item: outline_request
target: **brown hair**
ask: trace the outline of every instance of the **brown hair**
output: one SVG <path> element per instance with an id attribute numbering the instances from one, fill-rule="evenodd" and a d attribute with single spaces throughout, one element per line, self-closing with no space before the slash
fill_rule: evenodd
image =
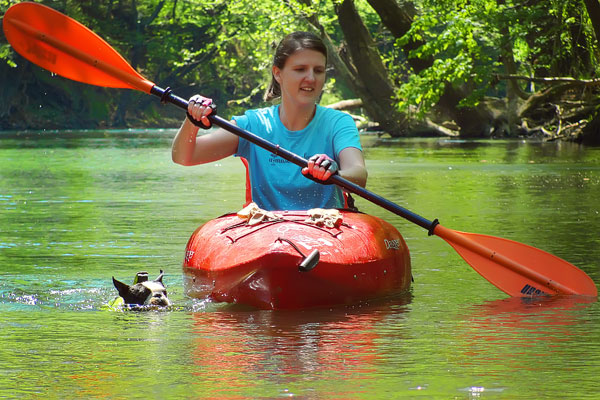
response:
<path id="1" fill-rule="evenodd" d="M 306 49 L 318 51 L 324 55 L 327 61 L 327 49 L 321 38 L 314 33 L 301 31 L 297 31 L 290 34 L 283 38 L 276 49 L 272 65 L 282 69 L 290 56 L 297 51 Z M 270 101 L 281 96 L 281 88 L 272 73 L 271 81 L 264 95 L 264 101 Z"/>

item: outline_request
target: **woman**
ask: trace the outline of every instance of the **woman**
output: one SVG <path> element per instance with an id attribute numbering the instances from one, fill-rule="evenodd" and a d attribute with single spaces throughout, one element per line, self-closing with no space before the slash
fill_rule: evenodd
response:
<path id="1" fill-rule="evenodd" d="M 332 174 L 337 174 L 363 187 L 366 183 L 367 173 L 356 127 L 351 117 L 344 113 L 316 105 L 324 86 L 327 60 L 327 49 L 318 36 L 307 32 L 295 32 L 285 37 L 277 47 L 272 68 L 272 80 L 264 99 L 271 100 L 281 97 L 281 103 L 267 108 L 246 111 L 243 116 L 233 117 L 232 123 L 286 149 L 298 153 L 309 160 L 307 168 L 300 169 L 295 165 L 223 129 L 219 129 L 197 137 L 199 127 L 207 129 L 211 127 L 208 117 L 215 108 L 211 100 L 196 94 L 190 98 L 187 118 L 183 123 L 174 140 L 172 150 L 173 161 L 182 165 L 196 165 L 215 161 L 231 155 L 242 157 L 247 160 L 253 201 L 260 207 L 267 210 L 297 210 L 313 208 L 340 208 L 344 206 L 344 198 L 341 190 L 335 185 L 324 185 L 315 181 L 327 181 Z"/>

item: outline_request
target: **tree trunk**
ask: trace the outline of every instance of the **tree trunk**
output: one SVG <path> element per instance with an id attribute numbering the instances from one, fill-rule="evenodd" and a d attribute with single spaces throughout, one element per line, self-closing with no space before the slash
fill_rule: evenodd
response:
<path id="1" fill-rule="evenodd" d="M 585 5 L 592 24 L 595 32 L 596 39 L 600 44 L 600 2 L 597 0 L 584 0 Z"/>
<path id="2" fill-rule="evenodd" d="M 404 2 L 400 5 L 396 0 L 368 0 L 368 2 L 377 13 L 381 19 L 383 24 L 392 34 L 396 38 L 400 38 L 407 34 L 410 29 L 414 19 L 417 14 L 417 10 L 412 2 Z M 403 52 L 407 58 L 407 62 L 415 72 L 419 72 L 433 65 L 433 59 L 423 59 L 409 56 L 411 51 L 417 49 L 425 43 L 421 41 L 417 41 L 412 38 L 402 48 Z"/>
<path id="3" fill-rule="evenodd" d="M 521 88 L 517 79 L 508 79 L 506 93 L 506 126 L 503 130 L 510 136 L 515 136 L 520 119 L 518 113 L 520 99 L 525 100 L 529 97 Z M 502 41 L 500 50 L 501 58 L 505 71 L 509 75 L 513 75 L 517 73 L 517 66 L 514 58 L 513 45 L 508 25 L 504 24 L 500 29 L 502 36 Z M 498 4 L 505 5 L 505 0 L 498 0 Z"/>
<path id="4" fill-rule="evenodd" d="M 363 101 L 365 109 L 370 116 L 380 124 L 382 129 L 394 136 L 407 135 L 407 118 L 393 105 L 397 103 L 394 99 L 395 94 L 393 85 L 388 78 L 388 74 L 374 41 L 363 22 L 354 5 L 353 0 L 344 0 L 341 4 L 335 5 L 336 13 L 343 32 L 351 62 L 351 70 L 355 71 L 357 77 L 362 83 L 359 94 Z"/>
<path id="5" fill-rule="evenodd" d="M 319 21 L 317 15 L 314 13 L 310 15 L 303 15 L 312 28 L 318 32 L 327 48 L 328 56 L 328 62 L 333 65 L 335 74 L 339 74 L 340 79 L 348 85 L 356 95 L 360 96 L 365 91 L 364 86 L 357 78 L 357 72 L 353 69 L 349 69 L 353 66 L 347 64 L 341 56 L 340 51 Z M 312 5 L 312 0 L 298 0 L 309 7 Z"/>

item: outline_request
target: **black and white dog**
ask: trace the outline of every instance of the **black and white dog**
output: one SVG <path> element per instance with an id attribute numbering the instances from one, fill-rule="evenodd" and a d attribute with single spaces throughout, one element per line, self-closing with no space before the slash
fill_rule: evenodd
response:
<path id="1" fill-rule="evenodd" d="M 170 306 L 172 302 L 168 299 L 166 289 L 162 281 L 164 273 L 160 269 L 160 275 L 153 281 L 148 281 L 148 272 L 137 272 L 133 285 L 129 285 L 119 281 L 113 277 L 113 283 L 123 301 L 123 305 L 134 306 L 156 306 L 163 307 Z"/>

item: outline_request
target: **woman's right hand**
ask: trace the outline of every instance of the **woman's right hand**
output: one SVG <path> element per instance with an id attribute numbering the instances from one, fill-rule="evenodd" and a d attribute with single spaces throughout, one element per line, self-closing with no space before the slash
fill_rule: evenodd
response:
<path id="1" fill-rule="evenodd" d="M 187 117 L 183 122 L 173 140 L 172 149 L 172 158 L 175 163 L 182 165 L 197 165 L 216 161 L 236 153 L 238 146 L 238 136 L 222 128 L 214 129 L 204 134 L 198 135 L 199 131 L 196 126 L 206 129 L 210 128 L 212 118 L 207 117 L 216 114 L 216 107 L 211 99 L 198 95 L 194 95 L 188 100 Z M 230 122 L 235 125 L 235 121 Z"/>
<path id="2" fill-rule="evenodd" d="M 196 125 L 204 129 L 210 129 L 212 126 L 212 124 L 208 117 L 210 114 L 216 115 L 217 108 L 212 99 L 196 94 L 189 99 L 188 103 L 187 116 L 190 121 Z"/>

